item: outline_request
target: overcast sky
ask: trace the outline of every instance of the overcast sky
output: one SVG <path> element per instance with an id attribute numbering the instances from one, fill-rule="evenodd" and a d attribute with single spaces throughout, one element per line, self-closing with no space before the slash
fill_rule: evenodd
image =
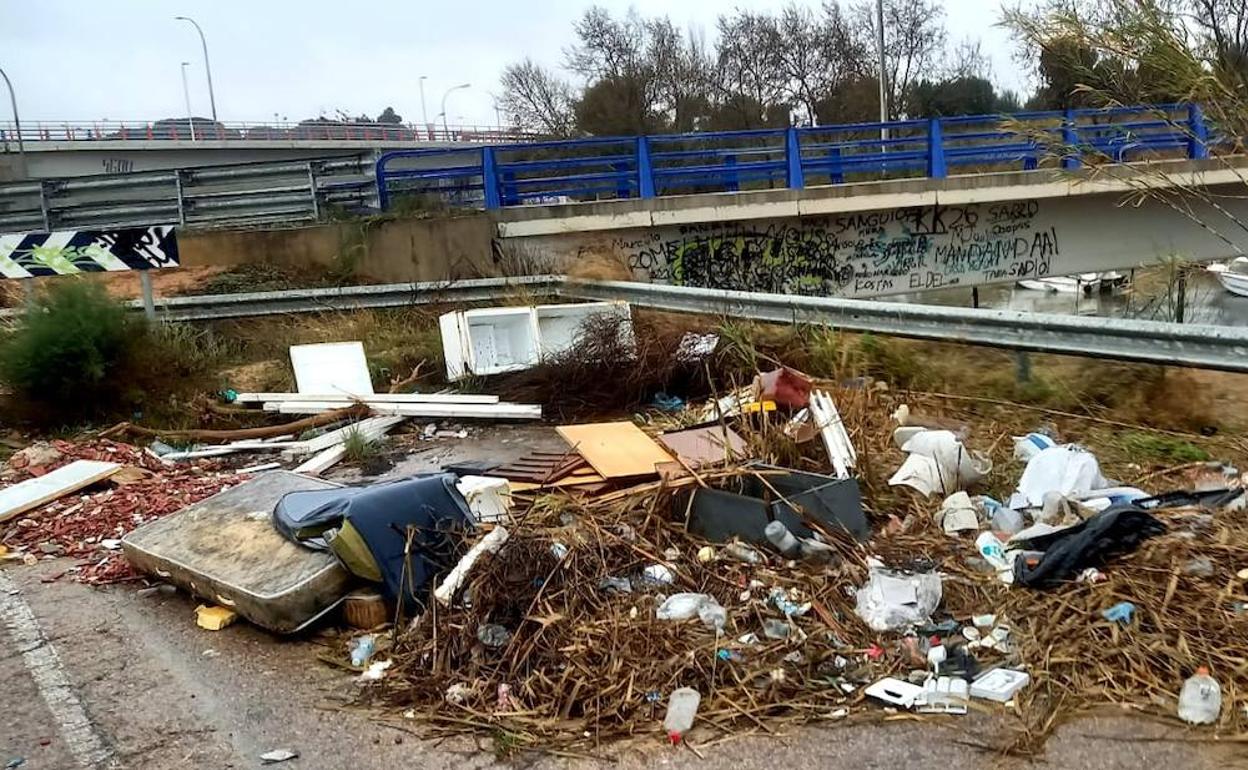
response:
<path id="1" fill-rule="evenodd" d="M 188 60 L 193 113 L 210 115 L 201 49 L 193 27 L 172 17 L 193 16 L 207 35 L 220 121 L 272 121 L 275 115 L 292 121 L 337 111 L 375 115 L 390 104 L 408 121 L 421 120 L 419 76 L 424 75 L 428 118 L 440 113 L 440 99 L 447 88 L 467 81 L 472 87 L 449 95 L 447 111 L 451 123 L 494 124 L 491 92 L 498 93 L 498 74 L 507 63 L 529 56 L 545 64 L 560 65 L 563 48 L 573 41 L 572 21 L 594 3 L 588 0 L 468 0 L 456 3 L 425 0 L 204 0 L 0 0 L 0 64 L 13 82 L 23 120 L 145 120 L 185 115 L 179 63 Z M 1024 92 L 1030 84 L 1011 57 L 1012 44 L 1006 31 L 994 26 L 1000 16 L 996 0 L 945 0 L 950 41 L 978 36 L 992 60 L 995 83 Z M 716 16 L 735 6 L 723 0 L 597 0 L 618 15 L 634 5 L 643 15 L 668 14 L 677 24 L 713 35 Z M 782 8 L 789 0 L 748 0 L 751 10 Z M 7 103 L 0 98 L 0 120 L 10 120 Z M 817 8 L 819 0 L 801 2 Z"/>

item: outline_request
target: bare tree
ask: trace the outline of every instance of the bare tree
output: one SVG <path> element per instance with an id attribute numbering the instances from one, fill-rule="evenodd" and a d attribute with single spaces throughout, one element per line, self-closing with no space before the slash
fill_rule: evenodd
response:
<path id="1" fill-rule="evenodd" d="M 712 63 L 702 38 L 691 31 L 687 38 L 672 23 L 668 17 L 647 20 L 647 48 L 646 55 L 653 80 L 653 93 L 655 100 L 655 112 L 663 114 L 671 128 L 679 132 L 694 131 L 708 110 Z"/>
<path id="2" fill-rule="evenodd" d="M 789 99 L 805 113 L 804 118 L 812 124 L 819 123 L 818 107 L 827 97 L 853 79 L 862 76 L 866 52 L 836 2 L 826 2 L 818 16 L 806 8 L 791 4 L 784 8 L 775 24 L 779 42 L 776 52 L 779 73 L 784 79 L 783 87 Z"/>
<path id="3" fill-rule="evenodd" d="M 946 78 L 977 78 L 988 80 L 991 73 L 990 63 L 987 56 L 983 53 L 981 41 L 977 38 L 966 38 L 954 47 L 950 54 L 950 60 L 947 67 Z"/>
<path id="4" fill-rule="evenodd" d="M 914 82 L 935 69 L 942 55 L 946 37 L 944 22 L 944 10 L 939 0 L 884 0 L 885 49 L 884 54 L 890 117 L 897 117 L 904 99 Z M 865 0 L 852 8 L 855 27 L 867 38 L 863 44 L 878 55 L 876 44 L 876 6 L 874 0 Z"/>
<path id="5" fill-rule="evenodd" d="M 574 98 L 572 86 L 565 80 L 526 57 L 521 63 L 509 65 L 505 68 L 501 77 L 502 95 L 500 101 L 500 107 L 513 125 L 557 137 L 571 136 L 574 131 Z"/>
<path id="6" fill-rule="evenodd" d="M 787 92 L 785 72 L 780 62 L 784 41 L 775 18 L 766 14 L 737 9 L 732 16 L 719 16 L 715 86 L 723 109 L 734 114 L 743 128 L 754 128 L 767 125 L 777 106 L 782 104 Z"/>

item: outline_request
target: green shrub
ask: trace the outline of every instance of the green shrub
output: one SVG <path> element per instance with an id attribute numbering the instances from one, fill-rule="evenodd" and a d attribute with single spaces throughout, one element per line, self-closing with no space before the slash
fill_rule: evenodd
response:
<path id="1" fill-rule="evenodd" d="M 101 286 L 84 281 L 64 281 L 55 283 L 37 297 L 33 305 L 24 314 L 17 328 L 0 348 L 0 378 L 21 398 L 55 407 L 66 416 L 82 415 L 114 405 L 126 386 L 117 374 L 124 364 L 133 335 L 142 333 L 142 325 L 129 318 L 124 307 L 109 297 Z"/>

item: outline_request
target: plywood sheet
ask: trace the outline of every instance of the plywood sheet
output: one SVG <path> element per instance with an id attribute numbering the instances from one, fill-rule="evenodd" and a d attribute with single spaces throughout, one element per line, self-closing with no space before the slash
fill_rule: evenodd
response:
<path id="1" fill-rule="evenodd" d="M 374 393 L 362 343 L 358 341 L 349 342 L 296 345 L 289 348 L 298 394 L 325 394 L 370 395 Z"/>
<path id="2" fill-rule="evenodd" d="M 746 456 L 747 446 L 743 438 L 731 429 L 720 425 L 712 425 L 665 434 L 659 437 L 659 441 L 670 450 L 674 452 L 688 465 L 695 468 L 710 464 L 722 463 L 732 459 L 742 459 Z"/>
<path id="3" fill-rule="evenodd" d="M 58 498 L 106 478 L 119 471 L 122 466 L 116 463 L 82 460 L 78 460 L 42 476 L 19 483 L 0 491 L 0 522 L 6 521 L 25 512 L 39 507 Z"/>
<path id="4" fill-rule="evenodd" d="M 613 422 L 563 426 L 557 428 L 558 433 L 581 454 L 597 473 L 607 479 L 655 475 L 657 464 L 671 461 L 672 457 L 663 448 L 630 422 Z"/>

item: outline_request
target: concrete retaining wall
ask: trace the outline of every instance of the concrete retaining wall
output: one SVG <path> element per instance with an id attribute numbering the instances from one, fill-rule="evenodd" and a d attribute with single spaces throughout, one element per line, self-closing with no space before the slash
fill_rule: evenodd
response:
<path id="1" fill-rule="evenodd" d="M 465 216 L 456 218 L 338 223 L 278 230 L 232 230 L 190 231 L 179 233 L 180 262 L 185 266 L 229 266 L 250 263 L 265 263 L 296 268 L 321 267 L 348 271 L 365 280 L 379 282 L 433 281 L 498 275 L 498 268 L 491 256 L 494 225 L 486 216 Z"/>

